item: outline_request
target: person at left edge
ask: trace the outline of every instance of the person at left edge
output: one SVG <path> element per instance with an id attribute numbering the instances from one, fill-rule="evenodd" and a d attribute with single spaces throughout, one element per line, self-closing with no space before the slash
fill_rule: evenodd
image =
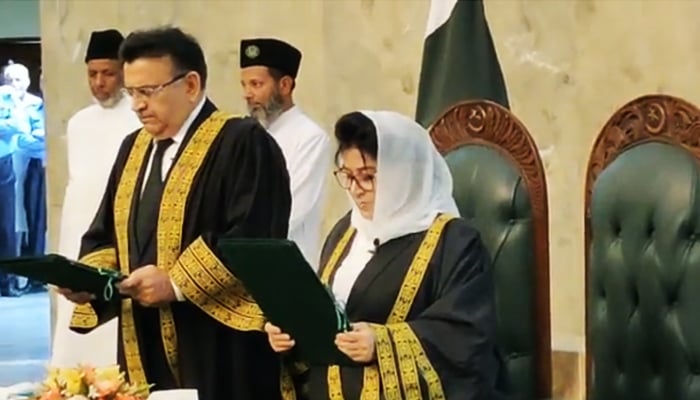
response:
<path id="1" fill-rule="evenodd" d="M 30 81 L 29 71 L 26 66 L 12 61 L 3 69 L 3 80 L 11 90 L 9 102 L 9 119 L 0 109 L 0 141 L 10 133 L 10 145 L 12 156 L 11 166 L 13 170 L 14 184 L 13 206 L 8 206 L 5 202 L 6 198 L 0 200 L 1 205 L 0 216 L 1 231 L 7 232 L 6 213 L 12 211 L 15 216 L 10 218 L 13 225 L 11 229 L 14 239 L 4 241 L 0 245 L 9 244 L 14 245 L 11 256 L 30 255 L 38 255 L 43 253 L 46 222 L 44 183 L 44 155 L 45 149 L 43 112 L 44 104 L 41 98 L 28 92 Z M 18 296 L 24 293 L 28 287 L 19 283 L 24 279 L 10 274 L 4 274 L 4 280 L 0 275 L 0 295 Z M 0 189 L 8 181 L 0 171 Z M 4 108 L 8 106 L 5 90 L 0 108 Z M 0 143 L 0 153 L 3 153 L 4 144 Z M 8 124 L 16 129 L 8 129 Z M 6 168 L 6 163 L 0 161 Z M 0 233 L 0 238 L 6 234 Z"/>
<path id="2" fill-rule="evenodd" d="M 260 124 L 251 118 L 229 116 L 219 111 L 205 95 L 207 68 L 202 50 L 196 39 L 177 28 L 165 27 L 131 33 L 120 46 L 120 58 L 123 62 L 124 88 L 132 98 L 134 108 L 144 128 L 127 136 L 119 151 L 100 206 L 93 222 L 82 238 L 80 254 L 83 264 L 118 268 L 129 277 L 118 284 L 118 290 L 127 296 L 118 302 L 60 289 L 66 297 L 82 306 L 75 309 L 71 328 L 85 333 L 115 317 L 120 319 L 119 363 L 131 381 L 154 384 L 153 391 L 181 388 L 196 389 L 201 400 L 239 400 L 282 399 L 294 394 L 282 392 L 280 361 L 267 344 L 262 313 L 250 296 L 222 262 L 217 249 L 217 242 L 221 237 L 286 238 L 291 204 L 288 173 L 280 148 Z"/>

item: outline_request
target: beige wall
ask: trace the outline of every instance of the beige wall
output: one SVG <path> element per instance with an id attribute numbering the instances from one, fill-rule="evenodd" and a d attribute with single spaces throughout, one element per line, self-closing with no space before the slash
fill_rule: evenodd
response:
<path id="1" fill-rule="evenodd" d="M 697 73 L 700 62 L 700 24 L 700 1 L 670 0 L 566 0 L 486 0 L 486 9 L 507 82 L 513 110 L 528 127 L 545 155 L 550 196 L 553 335 L 555 348 L 580 351 L 584 329 L 582 213 L 584 172 L 591 143 L 608 116 L 625 102 L 641 94 L 659 92 L 677 95 L 700 104 Z M 328 129 L 339 114 L 359 107 L 394 109 L 413 116 L 428 0 L 218 0 L 192 1 L 182 0 L 118 1 L 41 0 L 41 22 L 50 142 L 49 151 L 50 232 L 55 245 L 65 177 L 65 152 L 62 136 L 68 116 L 89 102 L 81 60 L 90 30 L 115 27 L 125 30 L 174 22 L 199 38 L 207 54 L 211 72 L 210 94 L 220 107 L 242 112 L 237 78 L 238 42 L 244 36 L 277 35 L 297 44 L 304 52 L 297 101 Z M 341 212 L 345 201 L 334 188 L 326 226 Z"/>

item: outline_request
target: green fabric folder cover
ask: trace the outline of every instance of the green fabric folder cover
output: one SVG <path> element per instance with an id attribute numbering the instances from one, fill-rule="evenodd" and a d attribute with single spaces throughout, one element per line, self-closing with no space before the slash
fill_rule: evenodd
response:
<path id="1" fill-rule="evenodd" d="M 350 329 L 349 321 L 329 289 L 319 279 L 294 242 L 286 240 L 272 239 L 224 239 L 219 241 L 218 246 L 226 264 L 253 297 L 269 321 L 290 335 L 295 341 L 294 355 L 302 361 L 319 365 L 340 365 L 353 366 L 357 364 L 337 349 L 334 342 L 336 334 Z"/>
<path id="2" fill-rule="evenodd" d="M 93 294 L 99 299 L 109 301 L 119 297 L 119 293 L 115 286 L 118 282 L 124 278 L 120 272 L 112 269 L 97 269 L 77 262 L 56 254 L 50 254 L 45 256 L 33 257 L 21 257 L 9 259 L 0 259 L 0 271 L 26 277 L 35 281 L 69 289 L 75 292 L 87 292 Z"/>

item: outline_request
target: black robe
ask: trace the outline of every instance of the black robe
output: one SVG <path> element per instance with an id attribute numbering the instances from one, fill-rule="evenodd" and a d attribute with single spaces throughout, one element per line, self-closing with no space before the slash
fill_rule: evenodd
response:
<path id="1" fill-rule="evenodd" d="M 373 323 L 377 336 L 375 361 L 364 367 L 311 366 L 305 374 L 309 396 L 311 400 L 340 399 L 406 399 L 493 400 L 501 398 L 505 383 L 505 366 L 495 344 L 495 307 L 493 275 L 489 256 L 477 232 L 462 220 L 440 216 L 428 231 L 407 235 L 380 245 L 352 287 L 346 306 L 349 321 Z M 321 280 L 332 283 L 335 271 L 349 250 L 354 233 L 348 215 L 340 220 L 331 231 L 324 245 L 321 258 Z M 429 261 L 421 265 L 420 259 Z"/>
<path id="2" fill-rule="evenodd" d="M 97 300 L 88 305 L 76 307 L 71 328 L 79 332 L 88 332 L 114 317 L 120 318 L 118 356 L 120 364 L 132 381 L 154 383 L 154 390 L 196 387 L 202 400 L 249 400 L 291 398 L 294 393 L 283 393 L 279 358 L 272 351 L 262 330 L 264 319 L 260 310 L 239 282 L 223 264 L 216 248 L 217 239 L 224 237 L 281 238 L 287 237 L 291 200 L 288 174 L 282 152 L 272 137 L 254 119 L 223 115 L 208 99 L 185 136 L 168 174 L 152 238 L 135 240 L 136 211 L 153 141 L 146 131 L 137 131 L 125 138 L 119 151 L 100 207 L 92 224 L 82 239 L 80 254 L 83 262 L 95 266 L 118 268 L 125 274 L 144 265 L 154 264 L 167 271 L 187 300 L 159 308 L 145 307 L 130 299 L 115 301 Z"/>

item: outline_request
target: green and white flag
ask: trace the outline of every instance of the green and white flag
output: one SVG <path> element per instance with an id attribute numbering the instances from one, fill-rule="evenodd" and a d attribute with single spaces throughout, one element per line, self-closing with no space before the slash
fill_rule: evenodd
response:
<path id="1" fill-rule="evenodd" d="M 430 8 L 425 38 L 416 112 L 416 120 L 426 128 L 432 124 L 439 115 L 456 102 L 472 99 L 484 99 L 494 101 L 509 109 L 507 93 L 503 76 L 485 15 L 482 0 L 431 0 Z"/>

